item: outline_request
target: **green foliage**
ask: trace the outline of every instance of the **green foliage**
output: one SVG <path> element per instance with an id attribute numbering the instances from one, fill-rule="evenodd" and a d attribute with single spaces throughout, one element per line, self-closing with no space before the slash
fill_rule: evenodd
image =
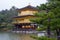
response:
<path id="1" fill-rule="evenodd" d="M 29 36 L 32 38 L 38 40 L 58 40 L 55 38 L 49 38 L 45 36 L 40 37 L 34 36 Z"/>
<path id="2" fill-rule="evenodd" d="M 29 36 L 34 39 L 37 39 L 38 37 L 34 35 Z"/>
<path id="3" fill-rule="evenodd" d="M 10 23 L 11 24 L 8 24 L 6 25 L 8 29 L 12 29 L 14 26 L 14 25 Z"/>
<path id="4" fill-rule="evenodd" d="M 48 31 L 47 33 L 48 33 L 49 36 L 51 35 L 49 34 L 51 32 L 51 30 L 53 30 L 56 31 L 57 37 L 60 36 L 60 0 L 48 0 L 48 2 L 46 4 L 41 4 L 41 6 L 38 6 L 38 8 L 39 10 L 45 10 L 46 12 L 43 11 L 41 12 L 41 11 L 39 11 L 39 13 L 35 14 L 35 16 L 37 16 L 37 18 L 31 20 L 36 23 L 40 25 L 43 25 L 42 27 L 40 26 L 40 28 L 39 29 L 37 28 L 38 31 L 47 30 Z M 57 40 L 55 38 L 51 39 L 51 38 L 47 38 L 47 37 L 40 37 L 35 40 Z M 49 30 L 47 30 L 47 27 Z M 49 26 L 50 28 L 48 28 Z M 59 39 L 58 37 L 57 39 Z M 44 13 L 43 12 L 44 12 Z M 50 30 L 50 31 L 49 30 Z"/>
<path id="5" fill-rule="evenodd" d="M 13 6 L 13 7 L 9 9 L 11 10 L 6 10 L 8 9 L 0 11 L 0 27 L 2 27 L 2 29 L 4 25 L 4 29 L 5 28 L 8 28 L 12 26 L 11 21 L 12 23 L 13 17 L 17 16 L 17 9 L 16 11 L 17 8 Z M 9 24 L 11 25 L 8 25 Z M 2 25 L 3 25 L 3 26 L 2 26 Z"/>
<path id="6" fill-rule="evenodd" d="M 47 29 L 47 27 L 39 27 L 41 28 L 36 28 L 37 31 L 43 31 Z"/>
<path id="7" fill-rule="evenodd" d="M 56 40 L 56 38 L 50 38 L 42 36 L 43 37 L 38 37 L 37 40 Z"/>
<path id="8" fill-rule="evenodd" d="M 39 11 L 41 12 L 35 14 L 36 17 L 37 15 L 37 18 L 36 18 L 31 21 L 44 26 L 44 28 L 48 26 L 49 24 L 51 28 L 52 29 L 56 30 L 56 29 L 60 28 L 60 1 L 58 0 L 48 0 L 48 3 L 44 4 L 40 4 L 42 5 L 37 7 L 39 8 L 37 9 L 41 10 L 45 10 L 47 12 L 41 11 L 43 12 Z M 50 19 L 50 23 L 48 19 L 48 17 Z"/>
<path id="9" fill-rule="evenodd" d="M 37 6 L 38 9 L 42 10 L 43 8 L 43 10 L 47 9 L 47 8 L 46 4 L 41 4 L 41 6 Z"/>

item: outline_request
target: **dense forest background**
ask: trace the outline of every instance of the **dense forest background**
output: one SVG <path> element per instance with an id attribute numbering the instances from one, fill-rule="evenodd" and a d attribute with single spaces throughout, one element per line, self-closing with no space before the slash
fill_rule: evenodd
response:
<path id="1" fill-rule="evenodd" d="M 0 11 L 0 30 L 4 28 L 12 29 L 11 28 L 13 27 L 12 20 L 13 22 L 13 17 L 17 16 L 17 12 L 18 14 L 17 9 L 19 8 L 17 8 L 15 6 L 11 7 L 8 11 L 8 9 Z"/>

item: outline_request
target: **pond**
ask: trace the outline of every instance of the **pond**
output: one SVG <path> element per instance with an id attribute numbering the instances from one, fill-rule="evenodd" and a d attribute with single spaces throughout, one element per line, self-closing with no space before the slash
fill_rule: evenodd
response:
<path id="1" fill-rule="evenodd" d="M 4 32 L 0 32 L 0 40 L 36 40 L 32 38 L 31 39 L 30 34 L 23 34 L 11 33 Z"/>

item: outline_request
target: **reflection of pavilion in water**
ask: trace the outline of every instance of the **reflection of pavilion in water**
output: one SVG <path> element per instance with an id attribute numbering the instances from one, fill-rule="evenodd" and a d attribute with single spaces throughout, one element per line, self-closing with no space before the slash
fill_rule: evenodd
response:
<path id="1" fill-rule="evenodd" d="M 36 24 L 31 22 L 30 19 L 35 18 L 37 18 L 33 15 L 38 12 L 38 9 L 37 8 L 30 5 L 27 6 L 23 8 L 19 9 L 18 10 L 18 15 L 19 16 L 15 17 L 14 18 L 13 24 L 15 25 L 14 30 L 26 30 L 24 31 L 29 30 L 34 30 L 38 27 L 37 26 Z"/>

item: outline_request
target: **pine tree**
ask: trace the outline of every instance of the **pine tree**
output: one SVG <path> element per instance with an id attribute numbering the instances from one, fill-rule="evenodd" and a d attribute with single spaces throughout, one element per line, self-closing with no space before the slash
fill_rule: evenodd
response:
<path id="1" fill-rule="evenodd" d="M 47 33 L 49 33 L 50 36 L 50 30 L 52 30 L 52 29 L 56 31 L 57 35 L 57 39 L 59 40 L 60 38 L 60 0 L 48 0 L 48 3 L 44 4 L 40 4 L 42 5 L 37 7 L 41 10 L 45 10 L 46 12 L 47 13 L 43 12 L 45 13 L 41 12 L 40 12 L 35 15 L 39 17 L 35 19 L 32 21 L 35 22 L 38 24 L 43 25 L 42 29 L 45 28 L 45 29 L 49 29 Z"/>

